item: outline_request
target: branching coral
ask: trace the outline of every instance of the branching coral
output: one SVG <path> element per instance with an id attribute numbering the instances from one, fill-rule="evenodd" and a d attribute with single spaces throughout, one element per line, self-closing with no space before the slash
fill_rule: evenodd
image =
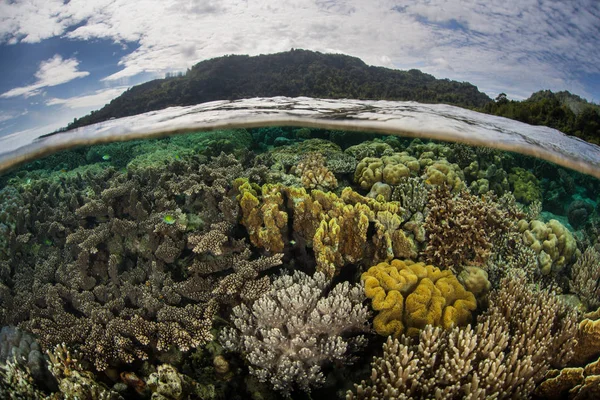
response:
<path id="1" fill-rule="evenodd" d="M 575 316 L 550 293 L 536 290 L 526 286 L 521 278 L 513 276 L 504 280 L 501 290 L 491 295 L 489 310 L 479 318 L 477 326 L 464 328 L 455 327 L 450 330 L 428 326 L 420 332 L 418 341 L 405 335 L 398 339 L 389 338 L 383 349 L 384 355 L 374 360 L 370 384 L 363 382 L 356 386 L 356 393 L 348 392 L 347 399 L 429 399 L 433 398 L 454 399 L 470 398 L 477 399 L 495 398 L 499 399 L 528 398 L 551 366 L 564 365 L 571 356 L 575 330 Z"/>
<path id="2" fill-rule="evenodd" d="M 430 210 L 425 221 L 424 227 L 429 239 L 424 255 L 427 261 L 445 268 L 457 270 L 466 265 L 483 265 L 490 256 L 494 241 L 504 233 L 510 230 L 514 224 L 508 213 L 490 198 L 476 196 L 464 191 L 457 197 L 453 196 L 447 186 L 440 186 L 431 191 L 429 199 Z"/>
<path id="3" fill-rule="evenodd" d="M 250 372 L 262 382 L 268 382 L 277 390 L 287 394 L 296 387 L 306 391 L 323 383 L 324 377 L 321 367 L 330 362 L 351 362 L 353 352 L 365 343 L 364 337 L 360 334 L 368 329 L 367 322 L 369 315 L 368 309 L 362 305 L 364 298 L 362 286 L 351 286 L 347 283 L 339 284 L 329 291 L 329 280 L 321 273 L 316 273 L 312 278 L 296 270 L 292 276 L 284 275 L 273 282 L 271 290 L 259 298 L 250 308 L 243 304 L 234 308 L 232 317 L 235 328 L 227 328 L 222 332 L 221 341 L 226 349 L 242 353 L 244 357 L 250 365 Z"/>
<path id="4" fill-rule="evenodd" d="M 571 269 L 572 277 L 570 283 L 571 290 L 578 295 L 581 301 L 590 309 L 595 309 L 600 307 L 600 253 L 594 247 L 590 246 L 585 251 L 577 260 Z"/>
<path id="5" fill-rule="evenodd" d="M 373 321 L 375 330 L 381 335 L 391 335 L 398 336 L 404 333 L 411 336 L 418 335 L 419 331 L 427 325 L 441 326 L 446 329 L 470 323 L 471 313 L 477 306 L 474 295 L 470 292 L 466 291 L 450 271 L 442 271 L 431 265 L 409 261 L 394 260 L 390 263 L 381 263 L 372 267 L 362 275 L 366 296 L 372 300 L 372 308 L 379 312 Z"/>
<path id="6" fill-rule="evenodd" d="M 63 342 L 76 349 L 99 370 L 138 360 L 143 360 L 169 350 L 182 351 L 202 345 L 211 339 L 212 318 L 218 307 L 215 301 L 233 302 L 256 297 L 268 288 L 268 278 L 257 279 L 266 259 L 250 260 L 251 253 L 241 241 L 228 237 L 233 223 L 237 223 L 237 207 L 232 183 L 235 177 L 244 176 L 261 181 L 265 168 L 244 168 L 235 157 L 222 154 L 209 161 L 195 158 L 183 162 L 173 157 L 159 168 L 141 164 L 124 172 L 91 169 L 70 174 L 56 182 L 37 180 L 18 186 L 25 200 L 15 214 L 19 223 L 14 224 L 14 254 L 6 255 L 13 266 L 0 287 L 2 293 L 1 318 L 39 335 L 40 344 L 46 349 Z M 193 250 L 200 252 L 186 272 Z M 234 258 L 235 262 L 222 269 L 216 268 Z M 279 265 L 280 259 L 265 262 L 270 265 Z M 227 294 L 221 296 L 212 292 L 218 289 Z M 206 275 L 199 272 L 205 266 Z"/>
<path id="7" fill-rule="evenodd" d="M 566 368 L 549 370 L 543 381 L 536 390 L 535 395 L 540 398 L 555 399 L 565 398 L 583 400 L 599 398 L 600 392 L 600 348 L 600 321 L 598 317 L 598 311 L 585 315 L 587 316 L 579 323 L 576 335 L 577 343 L 574 348 L 574 355 Z"/>

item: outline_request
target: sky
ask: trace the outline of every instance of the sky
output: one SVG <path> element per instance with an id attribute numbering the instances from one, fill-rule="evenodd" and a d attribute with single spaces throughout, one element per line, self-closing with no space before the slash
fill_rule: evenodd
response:
<path id="1" fill-rule="evenodd" d="M 264 54 L 285 51 L 295 48 L 357 56 L 368 64 L 405 70 L 415 68 L 440 78 L 471 82 L 492 98 L 503 91 L 510 98 L 520 100 L 541 89 L 568 90 L 590 101 L 600 102 L 600 0 L 212 0 L 0 0 L 0 136 L 36 136 L 50 132 L 102 106 L 131 86 L 175 72 L 183 71 L 200 61 L 228 54 Z"/>

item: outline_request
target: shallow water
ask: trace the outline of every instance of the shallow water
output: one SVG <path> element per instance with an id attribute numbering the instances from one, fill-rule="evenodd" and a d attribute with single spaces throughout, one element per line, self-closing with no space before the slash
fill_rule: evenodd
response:
<path id="1" fill-rule="evenodd" d="M 27 360 L 2 366 L 0 394 L 27 392 L 26 398 L 41 398 L 57 391 L 86 398 L 185 398 L 222 399 L 271 398 L 401 398 L 402 394 L 425 399 L 440 398 L 548 398 L 548 393 L 594 398 L 599 322 L 593 313 L 600 305 L 598 237 L 600 182 L 595 178 L 538 158 L 496 149 L 429 140 L 428 136 L 494 145 L 544 157 L 593 174 L 599 168 L 597 148 L 554 131 L 448 107 L 412 103 L 329 101 L 278 98 L 228 102 L 174 109 L 51 136 L 34 143 L 20 143 L 0 160 L 6 170 L 0 181 L 0 327 L 0 363 L 18 354 Z M 184 134 L 103 144 L 121 133 L 121 139 L 165 134 L 165 125 Z M 79 146 L 24 163 L 30 156 L 50 153 L 75 144 Z M 404 131 L 404 136 L 359 132 L 359 128 L 397 134 Z M 575 377 L 561 380 L 559 373 L 567 366 Z M 283 125 L 303 120 L 303 126 L 272 126 L 279 121 Z M 192 132 L 213 125 L 232 128 Z"/>

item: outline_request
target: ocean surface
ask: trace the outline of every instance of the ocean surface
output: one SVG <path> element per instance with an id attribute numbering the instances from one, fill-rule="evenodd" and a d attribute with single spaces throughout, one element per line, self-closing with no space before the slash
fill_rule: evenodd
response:
<path id="1" fill-rule="evenodd" d="M 163 399 L 377 399 L 600 398 L 600 303 L 600 148 L 555 130 L 444 105 L 381 101 L 331 100 L 276 97 L 214 102 L 187 107 L 176 107 L 35 138 L 0 137 L 0 398 Z"/>

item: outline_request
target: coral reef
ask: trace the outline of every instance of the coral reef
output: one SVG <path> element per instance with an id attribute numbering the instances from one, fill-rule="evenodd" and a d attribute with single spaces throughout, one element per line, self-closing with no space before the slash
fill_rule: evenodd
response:
<path id="1" fill-rule="evenodd" d="M 572 277 L 570 283 L 570 289 L 579 296 L 580 300 L 585 304 L 588 309 L 595 309 L 600 307 L 600 253 L 594 247 L 590 246 L 585 251 L 576 261 L 571 268 L 571 273 Z"/>
<path id="2" fill-rule="evenodd" d="M 164 364 L 157 367 L 157 371 L 151 374 L 148 378 L 146 383 L 152 392 L 152 400 L 182 400 L 190 397 L 194 384 L 189 377 L 179 373 L 176 368 L 168 364 Z"/>
<path id="3" fill-rule="evenodd" d="M 241 353 L 250 365 L 250 372 L 262 382 L 268 382 L 277 390 L 288 394 L 296 387 L 306 391 L 323 383 L 325 379 L 322 368 L 325 364 L 333 362 L 351 362 L 353 352 L 365 345 L 365 338 L 360 334 L 368 330 L 367 321 L 369 317 L 368 309 L 362 305 L 364 299 L 363 288 L 345 283 L 337 285 L 329 291 L 329 282 L 322 273 L 316 273 L 312 278 L 296 270 L 293 275 L 285 275 L 275 280 L 270 291 L 255 301 L 251 308 L 243 304 L 234 308 L 232 320 L 235 328 L 224 328 L 220 341 L 227 350 Z"/>
<path id="4" fill-rule="evenodd" d="M 0 331 L 0 363 L 6 363 L 11 361 L 26 369 L 30 373 L 37 385 L 50 389 L 56 389 L 56 382 L 49 372 L 46 364 L 47 362 L 41 348 L 33 336 L 13 326 L 4 326 Z"/>
<path id="5" fill-rule="evenodd" d="M 453 196 L 447 186 L 440 186 L 430 191 L 429 202 L 429 212 L 425 220 L 424 227 L 429 240 L 424 252 L 425 259 L 433 264 L 458 271 L 464 266 L 471 265 L 482 266 L 490 256 L 494 242 L 503 234 L 509 231 L 514 225 L 509 213 L 488 197 L 479 197 L 464 191 L 458 196 Z"/>
<path id="6" fill-rule="evenodd" d="M 390 185 L 394 185 L 399 184 L 404 177 L 408 177 L 412 174 L 418 174 L 420 169 L 419 163 L 416 159 L 405 152 L 403 152 L 379 158 L 369 157 L 362 159 L 358 164 L 354 176 L 354 180 L 364 189 L 369 189 L 377 182 L 383 182 Z"/>
<path id="7" fill-rule="evenodd" d="M 471 318 L 471 313 L 477 306 L 473 293 L 467 291 L 450 271 L 442 271 L 434 266 L 410 261 L 392 260 L 391 263 L 381 263 L 370 268 L 367 272 L 363 273 L 361 278 L 364 283 L 366 296 L 372 300 L 372 306 L 374 310 L 379 311 L 373 322 L 375 330 L 381 335 L 386 336 L 391 335 L 398 336 L 404 333 L 410 336 L 418 335 L 420 330 L 427 325 L 439 326 L 448 329 L 469 323 Z"/>
<path id="8" fill-rule="evenodd" d="M 524 242 L 529 247 L 537 254 L 538 262 L 538 268 L 543 275 L 556 274 L 560 272 L 577 257 L 578 250 L 576 240 L 569 230 L 557 220 L 553 219 L 546 223 L 538 220 L 529 221 L 521 219 L 518 223 L 518 229 L 522 234 Z"/>
<path id="9" fill-rule="evenodd" d="M 591 216 L 594 211 L 594 206 L 586 201 L 580 200 L 576 200 L 569 204 L 567 210 L 567 214 L 569 223 L 573 228 L 578 229 L 584 225 L 588 220 Z"/>
<path id="10" fill-rule="evenodd" d="M 600 329 L 599 310 L 586 315 L 584 319 L 579 323 L 576 336 L 577 342 L 574 349 L 574 354 L 568 365 L 561 369 L 553 369 L 548 372 L 534 393 L 536 397 L 547 399 L 560 399 L 564 398 L 584 400 L 597 398 L 600 393 Z"/>
<path id="11" fill-rule="evenodd" d="M 398 339 L 389 338 L 383 347 L 384 356 L 375 358 L 370 383 L 364 381 L 356 387 L 355 392 L 348 392 L 347 399 L 384 399 L 401 398 L 424 399 L 439 398 L 450 399 L 473 398 L 528 398 L 538 382 L 542 380 L 550 367 L 563 366 L 571 357 L 576 327 L 575 316 L 550 293 L 533 289 L 525 285 L 522 277 L 515 276 L 505 279 L 499 291 L 491 294 L 489 310 L 480 317 L 475 327 L 445 329 L 428 326 L 420 332 L 418 340 L 404 335 Z"/>
<path id="12" fill-rule="evenodd" d="M 529 204 L 535 201 L 541 201 L 542 197 L 541 188 L 538 180 L 532 172 L 519 167 L 517 167 L 512 169 L 509 175 L 509 181 L 511 185 L 513 193 L 516 199 L 522 203 Z"/>
<path id="13" fill-rule="evenodd" d="M 338 184 L 336 177 L 326 166 L 326 161 L 322 154 L 317 152 L 312 152 L 304 155 L 304 156 L 296 166 L 290 171 L 300 177 L 303 186 L 308 189 L 335 189 Z"/>

